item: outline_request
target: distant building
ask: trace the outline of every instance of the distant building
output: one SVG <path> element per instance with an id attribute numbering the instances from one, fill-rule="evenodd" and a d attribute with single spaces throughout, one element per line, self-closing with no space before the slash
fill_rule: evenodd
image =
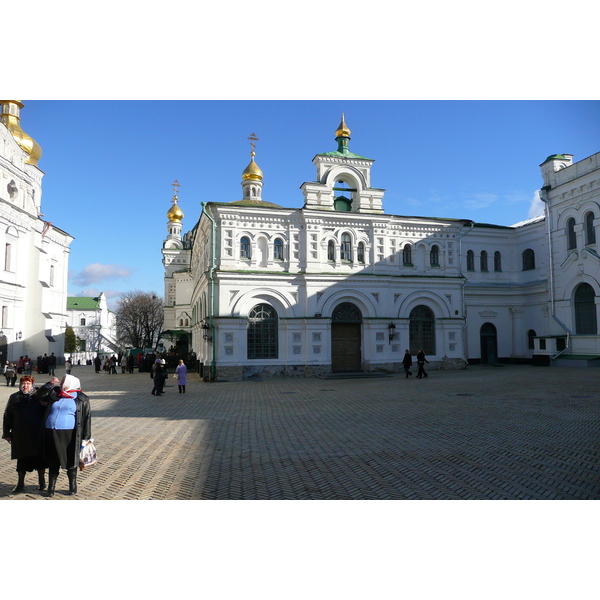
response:
<path id="1" fill-rule="evenodd" d="M 88 360 L 92 360 L 98 355 L 108 355 L 117 354 L 120 348 L 116 340 L 116 314 L 108 309 L 105 295 L 101 292 L 97 297 L 67 297 L 67 303 L 68 323 L 73 329 L 76 337 L 79 341 L 79 351 L 70 354 L 75 364 L 80 360 L 83 365 Z"/>
<path id="2" fill-rule="evenodd" d="M 66 308 L 69 247 L 73 237 L 43 218 L 41 206 L 43 171 L 37 166 L 42 153 L 40 145 L 21 129 L 20 120 L 21 101 L 2 100 L 0 122 L 0 247 L 2 251 L 0 270 L 0 364 L 26 354 L 32 357 L 54 353 L 60 362 L 63 355 L 66 320 Z"/>
<path id="3" fill-rule="evenodd" d="M 202 202 L 203 212 L 192 230 L 182 235 L 182 215 L 176 194 L 167 216 L 168 235 L 162 249 L 165 272 L 165 335 L 178 342 L 184 341 L 196 355 L 204 373 L 215 379 L 243 380 L 255 376 L 314 376 L 339 372 L 399 372 L 405 348 L 414 356 L 423 348 L 432 369 L 464 368 L 468 363 L 532 362 L 540 364 L 600 365 L 598 314 L 600 310 L 600 259 L 597 240 L 600 233 L 600 152 L 574 164 L 570 155 L 551 155 L 541 166 L 544 185 L 540 192 L 547 215 L 508 227 L 463 220 L 386 214 L 382 205 L 385 190 L 371 186 L 372 159 L 349 152 L 350 132 L 343 118 L 336 133 L 337 150 L 315 155 L 316 180 L 302 184 L 303 208 L 285 208 L 262 199 L 263 174 L 256 163 L 253 142 L 250 163 L 242 174 L 242 199 L 231 202 Z"/>

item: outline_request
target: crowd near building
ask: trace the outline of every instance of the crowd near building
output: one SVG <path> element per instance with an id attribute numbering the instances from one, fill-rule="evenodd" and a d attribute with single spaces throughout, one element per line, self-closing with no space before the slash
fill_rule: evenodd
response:
<path id="1" fill-rule="evenodd" d="M 337 149 L 314 156 L 315 180 L 302 184 L 302 208 L 287 208 L 263 199 L 264 176 L 255 159 L 255 135 L 252 139 L 251 161 L 241 175 L 241 198 L 201 203 L 202 211 L 193 228 L 184 234 L 177 188 L 167 215 L 167 236 L 163 243 L 165 336 L 175 346 L 195 354 L 206 379 L 242 380 L 255 376 L 317 376 L 339 372 L 400 372 L 406 348 L 414 355 L 422 347 L 432 368 L 455 369 L 478 363 L 530 362 L 541 365 L 599 366 L 600 259 L 597 240 L 600 233 L 600 152 L 575 163 L 569 154 L 552 154 L 542 162 L 540 195 L 545 207 L 544 215 L 508 227 L 467 220 L 386 214 L 383 190 L 370 181 L 373 160 L 350 152 L 350 131 L 343 116 L 335 135 Z"/>

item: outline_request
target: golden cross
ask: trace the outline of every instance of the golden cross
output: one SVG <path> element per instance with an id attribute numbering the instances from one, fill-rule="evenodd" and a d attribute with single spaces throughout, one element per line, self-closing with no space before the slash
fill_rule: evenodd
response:
<path id="1" fill-rule="evenodd" d="M 252 152 L 254 152 L 255 148 L 255 142 L 259 140 L 260 139 L 256 137 L 255 133 L 252 133 L 250 137 L 246 138 L 252 141 L 251 142 Z"/>
<path id="2" fill-rule="evenodd" d="M 178 189 L 180 186 L 178 180 L 175 180 L 173 184 L 172 183 L 173 189 L 173 190 L 175 193 L 174 198 L 173 198 L 172 202 L 175 202 L 177 199 Z"/>

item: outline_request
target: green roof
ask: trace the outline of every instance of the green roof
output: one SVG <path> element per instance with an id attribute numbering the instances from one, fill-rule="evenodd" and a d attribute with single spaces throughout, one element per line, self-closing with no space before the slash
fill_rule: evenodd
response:
<path id="1" fill-rule="evenodd" d="M 342 157 L 359 159 L 373 161 L 372 159 L 358 155 L 348 151 L 344 152 L 336 151 L 320 153 L 319 152 L 318 156 L 336 157 Z"/>
<path id="2" fill-rule="evenodd" d="M 99 297 L 67 297 L 67 310 L 99 310 Z"/>

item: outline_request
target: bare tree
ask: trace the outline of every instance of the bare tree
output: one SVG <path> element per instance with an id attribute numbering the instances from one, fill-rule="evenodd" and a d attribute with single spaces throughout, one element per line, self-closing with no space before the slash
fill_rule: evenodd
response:
<path id="1" fill-rule="evenodd" d="M 121 294 L 117 304 L 116 312 L 117 340 L 123 345 L 138 348 L 157 348 L 164 321 L 163 300 L 155 294 L 151 292 L 134 291 Z"/>

